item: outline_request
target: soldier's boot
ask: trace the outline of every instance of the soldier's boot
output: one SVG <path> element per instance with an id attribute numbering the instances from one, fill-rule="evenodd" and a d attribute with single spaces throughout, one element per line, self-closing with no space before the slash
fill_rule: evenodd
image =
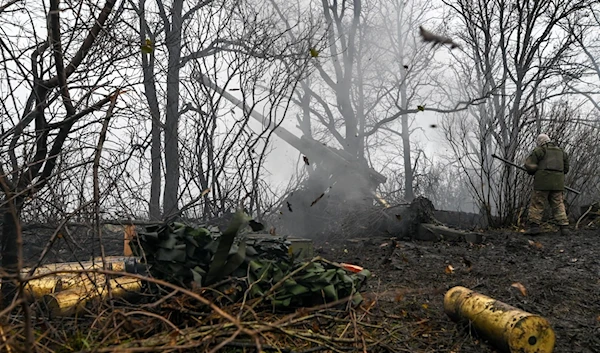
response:
<path id="1" fill-rule="evenodd" d="M 535 223 L 531 223 L 530 222 L 529 227 L 525 232 L 524 234 L 529 235 L 537 235 L 541 233 L 541 230 L 539 224 Z"/>
<path id="2" fill-rule="evenodd" d="M 560 225 L 560 234 L 563 236 L 567 236 L 571 235 L 571 233 L 568 227 L 568 225 Z"/>

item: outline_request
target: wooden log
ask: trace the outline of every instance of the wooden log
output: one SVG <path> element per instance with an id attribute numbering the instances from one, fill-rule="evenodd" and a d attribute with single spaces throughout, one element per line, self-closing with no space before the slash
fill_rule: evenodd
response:
<path id="1" fill-rule="evenodd" d="M 517 353 L 552 353 L 555 343 L 555 334 L 548 321 L 540 316 L 531 314 L 494 299 L 473 291 L 467 288 L 458 286 L 450 289 L 444 297 L 444 312 L 455 322 L 465 321 L 479 333 L 490 341 L 495 347 L 504 352 Z"/>

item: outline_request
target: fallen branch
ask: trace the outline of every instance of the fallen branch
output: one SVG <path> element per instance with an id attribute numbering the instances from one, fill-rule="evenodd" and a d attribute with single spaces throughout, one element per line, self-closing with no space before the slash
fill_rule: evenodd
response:
<path id="1" fill-rule="evenodd" d="M 591 212 L 594 206 L 594 204 L 593 204 L 591 205 L 590 205 L 586 212 L 580 216 L 577 222 L 576 221 L 575 229 L 577 230 L 579 227 L 580 222 Z"/>

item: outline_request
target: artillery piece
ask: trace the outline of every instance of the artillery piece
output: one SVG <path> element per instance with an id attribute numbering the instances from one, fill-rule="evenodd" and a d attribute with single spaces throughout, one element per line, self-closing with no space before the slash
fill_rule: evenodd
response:
<path id="1" fill-rule="evenodd" d="M 246 112 L 253 118 L 307 157 L 308 163 L 311 167 L 308 178 L 302 183 L 298 189 L 292 192 L 283 200 L 279 213 L 286 234 L 306 238 L 313 238 L 325 230 L 330 223 L 339 221 L 351 213 L 358 214 L 371 207 L 377 202 L 386 207 L 380 214 L 384 220 L 382 226 L 387 234 L 407 238 L 436 241 L 441 240 L 479 242 L 483 239 L 481 234 L 460 231 L 448 228 L 433 217 L 434 208 L 432 203 L 424 197 L 418 197 L 409 204 L 391 207 L 375 192 L 379 185 L 386 182 L 386 177 L 369 167 L 365 160 L 356 159 L 348 152 L 330 147 L 305 136 L 300 138 L 247 106 L 240 100 L 218 86 L 205 76 L 199 78 L 203 83 Z"/>
<path id="2" fill-rule="evenodd" d="M 291 232 L 298 236 L 311 236 L 323 229 L 326 222 L 341 211 L 340 207 L 344 208 L 367 204 L 372 205 L 374 201 L 385 203 L 382 199 L 376 195 L 375 191 L 380 184 L 386 182 L 386 177 L 367 165 L 366 161 L 357 159 L 347 152 L 327 146 L 306 136 L 298 137 L 288 130 L 280 126 L 275 125 L 274 122 L 248 107 L 240 100 L 217 85 L 205 76 L 201 76 L 201 81 L 208 87 L 217 92 L 236 106 L 248 112 L 250 116 L 259 122 L 306 157 L 311 168 L 308 179 L 304 181 L 300 188 L 289 194 L 282 204 L 280 215 L 287 231 Z"/>

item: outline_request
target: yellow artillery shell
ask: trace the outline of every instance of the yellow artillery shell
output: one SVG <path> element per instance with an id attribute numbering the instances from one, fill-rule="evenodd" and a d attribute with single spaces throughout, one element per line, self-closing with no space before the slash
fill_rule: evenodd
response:
<path id="1" fill-rule="evenodd" d="M 71 289 L 44 295 L 43 300 L 48 310 L 55 316 L 67 316 L 79 313 L 85 308 L 86 304 L 93 300 L 105 300 L 108 296 L 109 292 L 105 282 L 100 282 L 95 286 L 88 283 L 83 286 L 75 287 Z M 111 293 L 113 298 L 124 298 L 130 294 L 138 292 L 142 289 L 142 282 L 134 278 L 120 277 L 110 280 Z"/>
<path id="2" fill-rule="evenodd" d="M 40 298 L 45 295 L 76 287 L 82 286 L 86 283 L 98 282 L 99 284 L 105 282 L 105 275 L 93 273 L 58 273 L 37 279 L 28 281 L 26 285 L 26 292 L 34 298 Z M 102 259 L 97 257 L 94 261 L 77 262 L 57 263 L 47 264 L 39 267 L 34 271 L 33 276 L 37 276 L 52 272 L 61 271 L 75 271 L 101 269 L 103 268 Z M 110 256 L 105 258 L 108 270 L 122 272 L 126 272 L 127 265 L 129 262 L 133 263 L 136 259 L 119 256 Z M 31 269 L 22 269 L 22 276 L 27 276 Z"/>
<path id="3" fill-rule="evenodd" d="M 542 317 L 521 310 L 499 301 L 473 291 L 464 287 L 457 286 L 449 290 L 444 297 L 444 309 L 447 315 L 454 321 L 469 321 L 474 329 L 486 338 L 496 347 L 505 352 L 517 353 L 553 353 L 555 342 L 555 334 L 548 321 Z"/>
<path id="4" fill-rule="evenodd" d="M 35 276 L 51 272 L 59 271 L 78 270 L 101 269 L 103 268 L 102 258 L 98 257 L 91 261 L 75 262 L 53 263 L 40 266 L 34 271 L 33 275 Z M 135 261 L 136 259 L 132 257 L 114 256 L 106 256 L 105 260 L 107 264 L 107 269 L 115 271 L 125 271 L 127 262 L 130 261 Z M 26 268 L 21 271 L 22 275 L 27 275 L 31 269 Z"/>

